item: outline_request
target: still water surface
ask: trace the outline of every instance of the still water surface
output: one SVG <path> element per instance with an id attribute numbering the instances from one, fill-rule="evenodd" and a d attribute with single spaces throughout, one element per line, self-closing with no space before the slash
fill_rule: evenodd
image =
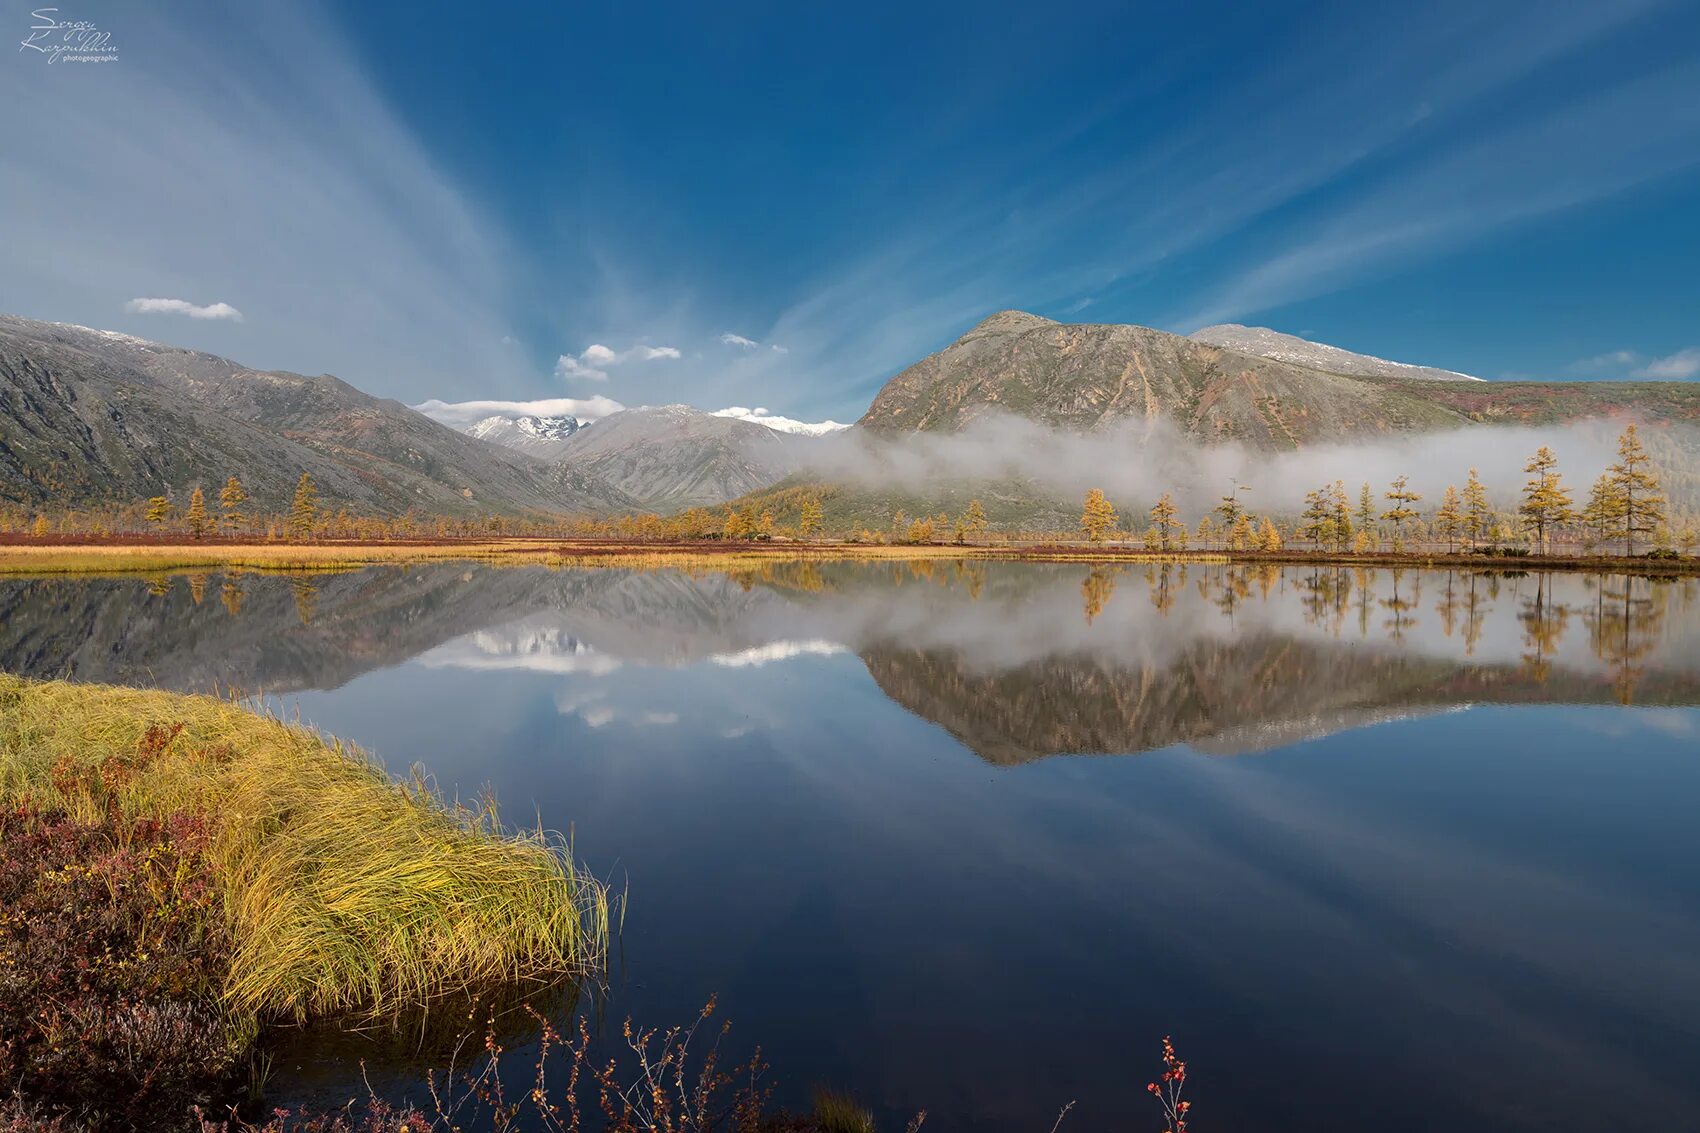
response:
<path id="1" fill-rule="evenodd" d="M 266 693 L 325 730 L 358 741 L 395 767 L 420 761 L 449 793 L 493 788 L 510 818 L 572 831 L 582 859 L 632 892 L 605 1012 L 658 1024 L 685 1021 L 715 992 L 739 1050 L 760 1042 L 790 1105 L 824 1082 L 854 1092 L 890 1123 L 926 1107 L 929 1129 L 1043 1130 L 1071 1098 L 1073 1129 L 1155 1127 L 1144 1085 L 1166 1032 L 1190 1061 L 1200 1130 L 1535 1129 L 1700 1128 L 1700 585 L 1615 577 L 1201 566 L 1136 569 L 1036 564 L 783 566 L 748 575 L 498 569 L 442 564 L 298 579 L 258 576 L 0 582 L 0 669 L 201 691 L 218 683 Z M 284 1097 L 345 1096 L 359 1072 L 348 1060 L 293 1053 L 273 1079 Z M 372 1078 L 386 1091 L 416 1088 L 414 1071 L 375 1059 Z"/>

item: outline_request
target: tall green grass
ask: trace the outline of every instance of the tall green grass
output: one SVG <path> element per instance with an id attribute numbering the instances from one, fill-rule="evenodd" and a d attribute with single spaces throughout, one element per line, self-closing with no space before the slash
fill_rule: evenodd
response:
<path id="1" fill-rule="evenodd" d="M 107 687 L 31 682 L 0 674 L 0 801 L 66 808 L 75 814 L 162 817 L 178 811 L 208 815 L 216 828 L 209 858 L 236 947 L 225 997 L 230 1010 L 272 1020 L 406 1010 L 447 994 L 595 974 L 605 961 L 610 929 L 608 891 L 576 866 L 567 847 L 555 836 L 503 829 L 490 806 L 468 808 L 444 802 L 418 775 L 399 783 L 355 748 L 216 698 Z"/>

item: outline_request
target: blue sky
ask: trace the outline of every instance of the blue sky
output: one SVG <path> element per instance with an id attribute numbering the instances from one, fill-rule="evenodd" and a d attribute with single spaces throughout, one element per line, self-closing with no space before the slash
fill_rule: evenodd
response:
<path id="1" fill-rule="evenodd" d="M 1134 322 L 1182 332 L 1219 320 L 1262 324 L 1360 351 L 1497 378 L 1700 375 L 1700 5 L 1670 3 L 861 5 L 149 4 L 60 0 L 57 19 L 94 22 L 119 50 L 111 64 L 54 63 L 22 46 L 2 63 L 0 309 L 196 346 L 259 366 L 332 373 L 408 403 L 569 399 L 584 409 L 675 401 L 853 420 L 889 375 L 1005 306 L 1069 321 Z M 34 0 L 5 9 L 20 42 L 34 22 Z"/>

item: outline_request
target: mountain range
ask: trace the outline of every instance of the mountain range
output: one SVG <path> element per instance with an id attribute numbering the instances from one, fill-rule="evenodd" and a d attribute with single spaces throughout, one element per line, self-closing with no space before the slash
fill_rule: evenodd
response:
<path id="1" fill-rule="evenodd" d="M 665 512 L 718 504 L 770 486 L 802 467 L 807 453 L 821 441 L 817 436 L 781 431 L 743 419 L 713 415 L 682 404 L 625 410 L 611 415 L 580 431 L 563 447 L 557 459 L 560 467 L 602 480 L 635 499 L 647 510 Z"/>
<path id="2" fill-rule="evenodd" d="M 312 475 L 326 504 L 396 515 L 415 507 L 435 514 L 584 513 L 636 508 L 636 502 L 602 481 L 457 432 L 392 400 L 374 398 L 334 377 L 254 370 L 216 356 L 100 330 L 0 315 L 0 500 L 29 505 L 130 501 L 163 493 L 185 500 L 193 487 L 216 488 L 228 475 L 239 475 L 258 509 L 282 510 L 303 471 Z"/>
<path id="3" fill-rule="evenodd" d="M 1205 443 L 1232 440 L 1257 450 L 1280 451 L 1315 443 L 1491 424 L 1541 425 L 1630 412 L 1651 423 L 1700 421 L 1700 384 L 1672 382 L 1483 382 L 1452 374 L 1438 381 L 1424 367 L 1409 367 L 1319 346 L 1303 361 L 1292 360 L 1291 337 L 1272 333 L 1243 336 L 1237 348 L 1132 325 L 1061 324 L 1019 311 L 1003 311 L 986 319 L 950 346 L 892 377 L 857 424 L 878 431 L 953 431 L 989 413 L 1012 413 L 1064 431 L 1083 433 L 1135 419 L 1166 419 L 1186 436 Z"/>
<path id="4" fill-rule="evenodd" d="M 1475 582 L 1438 575 L 1404 581 L 1411 608 L 1436 629 L 1451 597 L 1464 630 L 1395 640 L 1381 602 L 1400 583 L 1388 572 L 1360 574 L 1347 599 L 1375 611 L 1363 624 L 1349 607 L 1343 627 L 1313 589 L 1308 571 L 1284 572 L 1279 587 L 1265 588 L 1245 569 L 1212 567 L 1138 574 L 1071 565 L 983 565 L 918 572 L 885 564 L 797 564 L 743 577 L 670 571 L 483 569 L 456 562 L 318 575 L 204 575 L 174 578 L 162 593 L 142 579 L 20 580 L 0 586 L 0 669 L 30 677 L 137 684 L 193 691 L 232 687 L 278 694 L 333 687 L 418 657 L 437 668 L 595 674 L 620 668 L 755 664 L 805 654 L 855 654 L 886 697 L 951 733 L 990 764 L 1016 764 L 1060 753 L 1135 753 L 1182 743 L 1216 754 L 1253 752 L 1402 716 L 1485 704 L 1634 703 L 1677 707 L 1700 704 L 1693 633 L 1666 631 L 1694 621 L 1677 585 L 1611 595 L 1580 575 L 1548 580 L 1546 591 L 1485 575 Z M 1543 662 L 1531 649 L 1543 611 L 1574 623 Z M 1082 607 L 1096 580 L 1101 603 Z"/>
<path id="5" fill-rule="evenodd" d="M 193 486 L 215 487 L 231 474 L 240 475 L 259 508 L 281 509 L 303 470 L 313 475 L 327 504 L 385 515 L 416 509 L 439 514 L 670 512 L 809 485 L 844 502 L 868 490 L 836 482 L 821 454 L 859 439 L 956 432 L 984 418 L 1012 414 L 1061 433 L 1091 434 L 1134 422 L 1165 421 L 1184 438 L 1274 453 L 1324 443 L 1503 424 L 1552 425 L 1589 418 L 1626 416 L 1653 426 L 1700 423 L 1700 384 L 1675 382 L 1485 382 L 1457 373 L 1360 355 L 1260 328 L 1212 326 L 1187 337 L 1133 325 L 1063 324 L 1018 310 L 991 315 L 949 346 L 891 377 L 852 429 L 790 421 L 756 409 L 707 412 L 680 405 L 624 410 L 588 424 L 566 416 L 495 415 L 457 430 L 395 401 L 371 397 L 335 377 L 255 370 L 224 358 L 106 331 L 0 315 L 0 501 L 31 505 L 131 501 L 162 493 L 183 498 Z M 1685 477 L 1700 464 L 1692 429 L 1659 453 Z M 963 485 L 915 484 L 901 491 L 914 515 Z M 1021 504 L 1029 484 L 975 485 L 990 497 Z"/>

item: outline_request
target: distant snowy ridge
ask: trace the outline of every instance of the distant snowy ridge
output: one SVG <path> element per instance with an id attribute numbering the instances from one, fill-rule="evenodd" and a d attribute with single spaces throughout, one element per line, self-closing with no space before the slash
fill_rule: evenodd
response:
<path id="1" fill-rule="evenodd" d="M 1193 340 L 1255 356 L 1330 372 L 1359 376 L 1448 381 L 1483 381 L 1477 377 L 1445 369 L 1393 361 L 1316 342 L 1262 327 L 1252 327 L 1235 324 L 1221 324 L 1203 328 L 1188 336 Z"/>
<path id="2" fill-rule="evenodd" d="M 829 420 L 818 422 L 806 422 L 771 413 L 768 409 L 761 407 L 751 408 L 735 406 L 711 412 L 713 416 L 735 418 L 763 425 L 776 431 L 809 436 L 820 436 L 846 429 L 850 425 Z"/>

